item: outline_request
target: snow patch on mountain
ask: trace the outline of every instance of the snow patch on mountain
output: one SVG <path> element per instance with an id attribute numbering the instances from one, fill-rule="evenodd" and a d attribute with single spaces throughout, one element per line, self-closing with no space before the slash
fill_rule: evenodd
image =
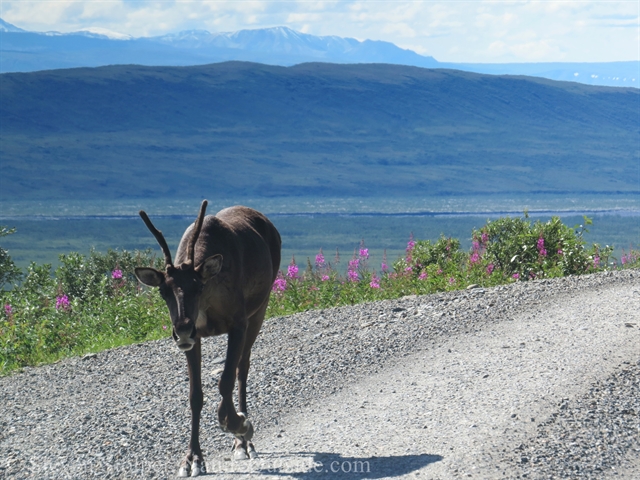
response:
<path id="1" fill-rule="evenodd" d="M 0 31 L 5 32 L 24 32 L 26 31 L 9 23 L 1 19 L 0 20 Z"/>
<path id="2" fill-rule="evenodd" d="M 97 27 L 91 27 L 87 28 L 84 28 L 77 32 L 74 32 L 74 34 L 86 35 L 89 36 L 103 38 L 107 38 L 113 40 L 131 40 L 133 37 L 130 35 L 117 32 L 105 28 Z"/>

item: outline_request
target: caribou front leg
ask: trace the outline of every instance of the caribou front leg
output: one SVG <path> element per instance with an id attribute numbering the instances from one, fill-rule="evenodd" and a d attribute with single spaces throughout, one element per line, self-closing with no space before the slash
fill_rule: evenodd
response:
<path id="1" fill-rule="evenodd" d="M 238 398 L 238 410 L 248 416 L 247 397 L 247 379 L 250 366 L 251 350 L 261 327 L 269 299 L 267 298 L 263 306 L 253 317 L 248 320 L 248 327 L 244 343 L 243 353 L 237 368 Z M 234 459 L 239 460 L 254 459 L 258 457 L 257 453 L 251 439 L 253 432 L 248 433 L 241 437 L 235 437 L 233 447 Z"/>
<path id="2" fill-rule="evenodd" d="M 250 363 L 250 350 L 251 346 L 246 347 L 251 339 L 247 337 L 242 358 L 239 363 L 237 371 L 238 393 L 238 407 L 240 414 L 248 415 L 246 396 L 246 385 Z M 233 454 L 235 460 L 244 460 L 258 458 L 253 443 L 250 441 L 253 435 L 253 427 L 248 432 L 242 436 L 236 435 L 233 446 Z"/>
<path id="3" fill-rule="evenodd" d="M 245 315 L 237 320 L 228 335 L 228 343 L 226 360 L 224 369 L 219 382 L 219 390 L 222 397 L 218 410 L 218 416 L 220 425 L 223 430 L 233 433 L 236 437 L 251 436 L 254 429 L 244 413 L 237 413 L 233 403 L 233 392 L 236 379 L 236 372 L 242 353 L 245 341 L 245 337 L 247 328 L 247 320 Z"/>
<path id="4" fill-rule="evenodd" d="M 189 400 L 192 414 L 191 419 L 191 434 L 189 446 L 185 456 L 179 468 L 178 477 L 195 477 L 206 473 L 206 469 L 199 441 L 199 425 L 201 412 L 203 404 L 203 394 L 201 380 L 201 340 L 198 338 L 193 346 L 189 351 L 185 352 L 187 360 L 190 385 Z"/>

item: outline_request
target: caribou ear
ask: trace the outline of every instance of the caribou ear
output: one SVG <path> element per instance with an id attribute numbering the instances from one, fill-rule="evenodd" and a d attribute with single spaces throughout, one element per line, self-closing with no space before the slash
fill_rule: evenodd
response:
<path id="1" fill-rule="evenodd" d="M 143 267 L 135 268 L 135 275 L 142 284 L 152 287 L 159 287 L 164 280 L 164 274 L 161 272 L 153 268 Z"/>
<path id="2" fill-rule="evenodd" d="M 207 258 L 196 270 L 200 273 L 205 283 L 219 273 L 222 267 L 223 261 L 223 255 L 217 254 Z"/>

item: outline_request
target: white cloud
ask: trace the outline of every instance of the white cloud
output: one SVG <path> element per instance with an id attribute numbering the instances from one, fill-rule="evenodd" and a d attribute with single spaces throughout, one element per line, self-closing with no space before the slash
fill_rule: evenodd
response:
<path id="1" fill-rule="evenodd" d="M 510 46 L 510 51 L 516 58 L 528 61 L 542 61 L 548 58 L 554 58 L 563 59 L 564 54 L 559 47 L 544 40 L 539 40 L 539 41 L 516 44 Z"/>
<path id="2" fill-rule="evenodd" d="M 565 1 L 434 1 L 430 0 L 394 1 L 336 0 L 330 1 L 281 0 L 277 1 L 167 0 L 4 0 L 0 2 L 0 17 L 24 29 L 43 31 L 51 30 L 72 31 L 89 28 L 101 28 L 134 36 L 158 35 L 189 29 L 206 29 L 212 31 L 227 31 L 284 25 L 307 33 L 389 41 L 442 61 L 465 62 L 538 61 L 593 61 L 640 60 L 638 51 L 640 4 L 636 2 L 611 0 L 595 2 Z"/>

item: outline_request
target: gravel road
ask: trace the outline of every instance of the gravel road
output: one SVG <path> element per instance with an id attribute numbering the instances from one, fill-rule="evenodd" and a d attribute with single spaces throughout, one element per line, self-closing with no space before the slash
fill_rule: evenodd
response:
<path id="1" fill-rule="evenodd" d="M 261 458 L 243 462 L 230 461 L 232 438 L 218 430 L 215 412 L 218 400 L 216 384 L 221 371 L 226 338 L 207 339 L 203 344 L 205 396 L 201 440 L 209 474 L 218 478 L 240 479 L 265 478 L 426 478 L 640 479 L 640 271 L 626 271 L 521 283 L 490 289 L 476 289 L 309 312 L 267 320 L 254 348 L 249 383 L 249 413 L 256 427 L 255 443 Z M 184 356 L 168 339 L 117 349 L 32 369 L 0 379 L 0 478 L 173 478 L 189 438 L 188 381 Z"/>

